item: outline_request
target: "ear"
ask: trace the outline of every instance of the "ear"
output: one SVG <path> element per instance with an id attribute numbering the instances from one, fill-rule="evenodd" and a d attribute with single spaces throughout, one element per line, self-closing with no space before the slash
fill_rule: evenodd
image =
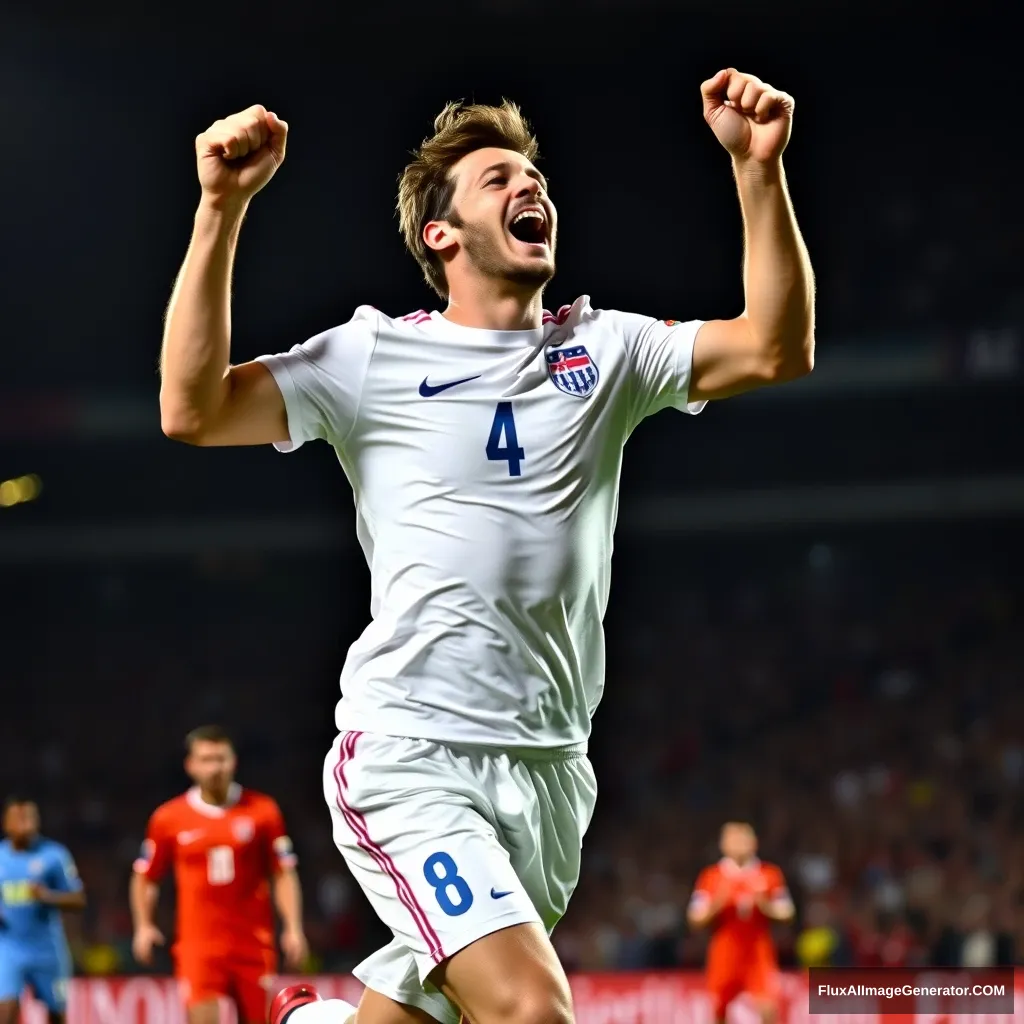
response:
<path id="1" fill-rule="evenodd" d="M 452 225 L 447 221 L 429 221 L 423 228 L 423 240 L 427 247 L 436 252 L 441 253 L 458 244 Z"/>

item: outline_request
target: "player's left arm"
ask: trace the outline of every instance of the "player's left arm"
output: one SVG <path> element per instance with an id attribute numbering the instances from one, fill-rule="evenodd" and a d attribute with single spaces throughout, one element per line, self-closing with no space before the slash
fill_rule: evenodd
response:
<path id="1" fill-rule="evenodd" d="M 274 902 L 282 923 L 281 945 L 288 967 L 301 968 L 308 952 L 308 944 L 304 933 L 301 884 L 297 872 L 297 859 L 285 827 L 283 816 L 276 802 L 268 799 L 268 809 L 264 832 L 264 838 L 270 869 Z"/>
<path id="2" fill-rule="evenodd" d="M 86 905 L 86 896 L 84 887 L 70 852 L 65 847 L 58 847 L 55 851 L 56 856 L 53 863 L 46 872 L 43 882 L 34 884 L 34 897 L 38 902 L 55 907 L 63 911 L 82 911 Z"/>
<path id="3" fill-rule="evenodd" d="M 773 867 L 768 875 L 764 892 L 760 893 L 755 901 L 758 908 L 766 917 L 773 921 L 780 922 L 788 922 L 795 916 L 795 907 L 782 873 L 777 867 Z"/>
<path id="4" fill-rule="evenodd" d="M 724 398 L 765 385 L 794 380 L 812 371 L 814 358 L 814 277 L 808 253 L 800 233 L 787 186 L 782 157 L 791 133 L 794 104 L 792 97 L 751 76 L 728 68 L 701 84 L 704 117 L 719 141 L 730 154 L 741 207 L 744 235 L 744 313 L 735 319 L 707 321 L 699 328 L 694 341 L 689 397 L 691 402 Z"/>

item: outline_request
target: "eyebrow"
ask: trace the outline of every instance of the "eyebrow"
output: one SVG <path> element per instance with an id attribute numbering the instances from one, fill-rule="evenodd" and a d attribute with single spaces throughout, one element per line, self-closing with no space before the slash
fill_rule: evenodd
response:
<path id="1" fill-rule="evenodd" d="M 486 176 L 496 171 L 502 171 L 509 172 L 511 169 L 511 164 L 507 161 L 502 161 L 491 165 L 484 170 L 478 179 L 478 183 L 483 180 Z M 546 191 L 548 188 L 548 183 L 544 175 L 534 168 L 532 167 L 526 169 L 526 174 L 537 180 Z"/>

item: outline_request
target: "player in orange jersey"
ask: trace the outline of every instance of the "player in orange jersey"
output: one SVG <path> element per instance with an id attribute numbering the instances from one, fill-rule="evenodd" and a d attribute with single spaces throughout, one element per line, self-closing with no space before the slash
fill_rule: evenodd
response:
<path id="1" fill-rule="evenodd" d="M 770 928 L 771 922 L 791 920 L 795 911 L 782 872 L 777 866 L 757 859 L 757 836 L 749 822 L 731 821 L 723 826 L 720 839 L 721 859 L 715 864 L 704 869 L 698 877 L 688 909 L 688 919 L 693 928 L 711 927 L 713 931 L 709 945 L 706 976 L 716 1022 L 724 1022 L 728 1006 L 735 997 L 746 991 L 756 1002 L 764 1024 L 772 1024 L 777 1014 L 778 994 L 778 962 Z"/>
<path id="2" fill-rule="evenodd" d="M 267 1006 L 266 987 L 277 968 L 271 892 L 283 924 L 281 947 L 290 968 L 299 968 L 308 950 L 302 927 L 301 894 L 292 847 L 277 803 L 268 796 L 242 787 L 234 781 L 236 758 L 231 739 L 217 726 L 203 726 L 187 736 L 185 769 L 196 784 L 186 793 L 161 805 L 152 815 L 141 855 L 135 862 L 130 895 L 134 925 L 133 954 L 143 964 L 151 963 L 153 948 L 165 940 L 153 921 L 162 877 L 173 867 L 177 893 L 177 933 L 173 953 L 175 970 L 187 1008 L 189 1024 L 218 1024 L 218 997 L 235 1001 L 241 1024 L 264 1024 Z"/>

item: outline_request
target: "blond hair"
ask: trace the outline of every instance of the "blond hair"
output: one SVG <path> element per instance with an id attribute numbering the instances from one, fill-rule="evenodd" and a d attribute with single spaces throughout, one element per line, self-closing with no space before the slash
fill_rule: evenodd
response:
<path id="1" fill-rule="evenodd" d="M 406 246 L 422 268 L 426 281 L 442 299 L 448 299 L 448 288 L 442 260 L 423 240 L 423 229 L 430 221 L 451 219 L 455 184 L 450 171 L 463 157 L 479 149 L 493 147 L 515 151 L 533 163 L 537 159 L 538 145 L 529 125 L 516 104 L 504 99 L 500 106 L 451 102 L 435 119 L 433 136 L 424 140 L 400 176 L 397 203 L 400 227 Z"/>

